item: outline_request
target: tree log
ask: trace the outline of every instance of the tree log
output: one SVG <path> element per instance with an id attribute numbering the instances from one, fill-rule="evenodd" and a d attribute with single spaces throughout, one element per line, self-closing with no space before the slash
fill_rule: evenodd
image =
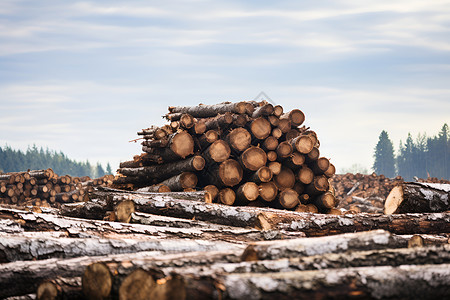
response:
<path id="1" fill-rule="evenodd" d="M 214 277 L 207 277 L 199 278 L 195 276 L 185 276 L 187 299 L 272 299 L 276 298 L 281 300 L 288 299 L 346 299 L 350 298 L 371 299 L 410 299 L 414 298 L 427 299 L 439 299 L 444 298 L 449 294 L 450 276 L 450 263 L 440 265 L 407 265 L 395 267 L 387 266 L 353 268 L 307 271 L 282 272 L 274 273 L 258 273 L 226 274 Z M 222 287 L 218 296 L 216 286 Z"/>
<path id="2" fill-rule="evenodd" d="M 248 148 L 250 146 L 251 142 L 251 134 L 246 129 L 242 128 L 235 128 L 227 135 L 226 140 L 229 144 L 232 149 L 236 151 L 241 152 Z"/>
<path id="3" fill-rule="evenodd" d="M 293 147 L 286 141 L 279 143 L 276 150 L 278 159 L 281 160 L 285 159 L 291 156 L 293 152 Z"/>
<path id="4" fill-rule="evenodd" d="M 300 153 L 302 154 L 306 154 L 310 152 L 313 149 L 314 145 L 313 141 L 309 136 L 305 135 L 301 135 L 289 141 L 294 148 Z"/>
<path id="5" fill-rule="evenodd" d="M 259 195 L 259 188 L 257 184 L 253 182 L 247 182 L 241 185 L 240 185 L 236 192 L 236 199 L 238 200 L 238 204 L 240 205 L 244 205 L 248 203 L 249 201 L 253 201 L 257 199 Z"/>
<path id="6" fill-rule="evenodd" d="M 252 146 L 244 151 L 241 155 L 239 159 L 241 163 L 241 164 L 246 170 L 255 171 L 266 165 L 267 160 L 267 156 L 265 152 L 261 148 Z"/>
<path id="7" fill-rule="evenodd" d="M 198 252 L 164 255 L 157 251 L 151 252 L 144 252 L 92 257 L 86 256 L 69 259 L 51 259 L 35 261 L 21 261 L 4 264 L 0 264 L 0 297 L 2 298 L 19 295 L 24 295 L 35 292 L 38 286 L 42 281 L 53 279 L 57 277 L 72 278 L 81 277 L 84 271 L 88 265 L 94 262 L 103 262 L 109 265 L 113 264 L 117 265 L 116 269 L 127 268 L 133 270 L 138 267 L 171 267 L 176 265 L 180 267 L 197 264 L 202 265 L 207 265 L 213 262 L 236 262 L 240 260 L 239 256 L 242 250 L 231 250 L 220 252 L 216 251 Z M 133 264 L 128 263 L 133 260 Z"/>
<path id="8" fill-rule="evenodd" d="M 386 214 L 425 212 L 441 212 L 450 210 L 450 184 L 429 183 L 411 182 L 405 182 L 393 188 L 389 194 L 385 202 L 384 210 Z"/>
<path id="9" fill-rule="evenodd" d="M 265 166 L 264 166 L 260 168 L 250 176 L 249 180 L 252 182 L 259 184 L 264 182 L 268 182 L 272 180 L 273 175 L 272 171 L 269 167 Z"/>
<path id="10" fill-rule="evenodd" d="M 278 189 L 283 190 L 288 188 L 291 189 L 294 187 L 295 181 L 295 176 L 292 170 L 283 166 L 279 174 L 275 176 L 274 177 L 274 181 L 278 188 Z"/>
<path id="11" fill-rule="evenodd" d="M 152 154 L 159 155 L 165 161 L 171 161 L 176 160 L 183 159 L 190 155 L 194 153 L 194 141 L 192 137 L 188 132 L 184 131 L 180 131 L 173 134 L 168 137 L 168 147 L 160 148 L 151 148 L 143 145 L 143 151 Z"/>
<path id="12" fill-rule="evenodd" d="M 233 117 L 231 113 L 227 112 L 228 113 L 221 114 L 216 116 L 216 117 L 209 119 L 205 121 L 206 129 L 207 130 L 222 130 L 226 129 L 231 125 L 233 121 Z"/>
<path id="13" fill-rule="evenodd" d="M 45 281 L 40 283 L 36 291 L 36 299 L 41 300 L 72 299 L 84 299 L 81 287 L 81 277 L 69 278 L 58 278 L 60 277 Z"/>
<path id="14" fill-rule="evenodd" d="M 243 170 L 240 164 L 235 160 L 231 159 L 227 159 L 227 160 L 223 162 L 219 165 L 215 164 L 210 167 L 207 171 L 207 173 L 203 175 L 207 177 L 207 182 L 215 185 L 218 187 L 222 187 L 227 186 L 231 187 L 236 185 L 240 183 L 243 177 Z"/>
<path id="15" fill-rule="evenodd" d="M 213 142 L 203 153 L 204 158 L 209 162 L 215 162 L 219 163 L 223 162 L 229 158 L 231 153 L 231 150 L 229 146 L 225 141 L 221 140 L 216 140 L 218 141 Z"/>
<path id="16" fill-rule="evenodd" d="M 285 114 L 284 114 L 279 118 L 284 119 L 288 119 L 290 120 L 293 127 L 297 127 L 301 125 L 304 121 L 305 120 L 305 116 L 303 112 L 300 110 L 298 109 L 294 109 L 289 112 Z"/>
<path id="17" fill-rule="evenodd" d="M 195 173 L 189 172 L 183 172 L 180 174 L 165 180 L 159 184 L 167 186 L 171 191 L 183 191 L 184 189 L 197 187 L 196 186 L 198 181 L 197 175 L 196 177 Z"/>
<path id="18" fill-rule="evenodd" d="M 268 120 L 262 117 L 253 120 L 250 125 L 250 131 L 255 138 L 259 140 L 262 140 L 266 138 L 270 135 L 272 128 L 271 130 L 271 125 Z"/>
<path id="19" fill-rule="evenodd" d="M 252 118 L 256 118 L 255 119 L 259 117 L 272 115 L 274 111 L 274 108 L 272 104 L 268 103 L 267 104 L 257 107 L 254 111 L 252 115 Z"/>
<path id="20" fill-rule="evenodd" d="M 219 114 L 228 113 L 226 112 L 242 114 L 246 113 L 246 102 L 238 102 L 236 103 L 223 103 L 212 105 L 205 105 L 201 104 L 197 106 L 181 106 L 169 107 L 170 113 L 188 113 L 196 118 L 203 118 L 214 117 Z"/>

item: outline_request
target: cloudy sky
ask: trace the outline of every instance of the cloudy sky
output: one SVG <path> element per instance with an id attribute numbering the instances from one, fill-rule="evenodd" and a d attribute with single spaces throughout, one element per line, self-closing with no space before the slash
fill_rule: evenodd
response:
<path id="1" fill-rule="evenodd" d="M 202 0 L 182 1 L 40 1 L 0 0 L 0 146 L 7 144 L 15 148 L 24 149 L 33 144 L 64 152 L 71 158 L 112 164 L 114 170 L 120 161 L 128 160 L 140 152 L 140 144 L 127 142 L 136 138 L 136 132 L 153 124 L 161 125 L 168 105 L 193 105 L 226 101 L 252 100 L 262 91 L 287 110 L 298 107 L 306 114 L 306 124 L 317 132 L 321 141 L 321 153 L 332 160 L 339 170 L 357 163 L 369 169 L 373 161 L 373 149 L 382 130 L 387 130 L 395 146 L 411 132 L 413 136 L 425 132 L 434 136 L 445 122 L 450 123 L 450 1 L 427 0 L 327 1 L 213 1 Z"/>

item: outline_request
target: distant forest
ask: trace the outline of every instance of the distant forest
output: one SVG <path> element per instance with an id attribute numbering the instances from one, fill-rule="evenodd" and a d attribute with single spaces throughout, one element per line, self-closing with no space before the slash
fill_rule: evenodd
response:
<path id="1" fill-rule="evenodd" d="M 448 125 L 444 124 L 437 136 L 427 137 L 426 134 L 419 134 L 414 141 L 412 134 L 409 134 L 404 144 L 401 140 L 397 154 L 394 154 L 394 149 L 392 141 L 390 140 L 387 132 L 383 130 L 379 136 L 379 140 L 375 148 L 373 169 L 376 173 L 391 177 L 399 175 L 408 180 L 412 180 L 416 177 L 421 178 L 436 177 L 440 179 L 450 179 L 450 138 Z"/>
<path id="2" fill-rule="evenodd" d="M 108 163 L 105 171 L 100 163 L 93 165 L 87 160 L 84 162 L 79 162 L 69 159 L 63 152 L 50 151 L 49 149 L 37 148 L 36 146 L 30 147 L 24 152 L 20 150 L 15 150 L 8 146 L 0 147 L 0 171 L 5 173 L 10 172 L 18 172 L 30 170 L 35 170 L 51 168 L 59 175 L 84 176 L 88 176 L 92 178 L 96 178 L 101 177 L 107 174 L 112 174 L 111 165 Z"/>

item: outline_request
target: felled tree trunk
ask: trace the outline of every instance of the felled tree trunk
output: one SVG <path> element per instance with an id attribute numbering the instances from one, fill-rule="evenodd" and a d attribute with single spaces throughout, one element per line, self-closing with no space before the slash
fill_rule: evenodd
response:
<path id="1" fill-rule="evenodd" d="M 205 163 L 204 158 L 198 155 L 183 160 L 157 165 L 148 166 L 137 168 L 122 168 L 118 170 L 121 174 L 129 176 L 141 176 L 139 177 L 158 179 L 161 181 L 176 175 L 182 172 L 194 172 L 203 170 Z"/>
<path id="2" fill-rule="evenodd" d="M 246 112 L 246 102 L 239 102 L 237 103 L 223 103 L 212 105 L 185 106 L 181 106 L 169 107 L 169 115 L 172 113 L 188 113 L 196 118 L 204 118 L 213 117 L 219 114 L 227 113 L 228 112 L 242 114 Z"/>
<path id="3" fill-rule="evenodd" d="M 393 188 L 389 194 L 385 202 L 385 206 L 384 210 L 386 214 L 430 212 L 441 212 L 450 210 L 450 184 L 427 183 L 411 182 L 405 182 Z"/>
<path id="4" fill-rule="evenodd" d="M 395 267 L 387 266 L 353 268 L 269 273 L 258 273 L 226 274 L 215 277 L 196 278 L 195 276 L 185 276 L 187 299 L 272 299 L 276 298 L 282 300 L 287 299 L 347 299 L 353 297 L 364 299 L 379 299 L 383 298 L 402 299 L 416 298 L 425 299 L 435 299 L 444 298 L 449 294 L 450 276 L 450 265 L 445 263 L 440 265 L 408 265 Z M 218 295 L 214 286 L 221 285 L 222 294 Z"/>
<path id="5" fill-rule="evenodd" d="M 197 265 L 208 265 L 214 262 L 236 262 L 240 261 L 241 248 L 238 250 L 193 252 L 174 254 L 169 254 L 163 255 L 160 251 L 147 252 L 129 253 L 114 255 L 89 257 L 91 256 L 86 256 L 69 259 L 56 259 L 58 258 L 34 261 L 21 261 L 4 264 L 0 264 L 0 298 L 15 296 L 26 295 L 35 292 L 41 282 L 59 277 L 66 278 L 72 278 L 81 277 L 87 266 L 95 262 L 103 262 L 109 265 L 116 265 L 116 268 L 126 268 L 130 272 L 139 267 L 153 268 L 157 266 L 161 268 L 166 267 Z M 128 263 L 133 260 L 133 264 Z"/>
<path id="6" fill-rule="evenodd" d="M 345 252 L 349 250 L 355 251 L 405 247 L 405 241 L 401 241 L 394 239 L 393 235 L 386 231 L 382 230 L 375 230 L 366 232 L 348 233 L 339 235 L 311 238 L 302 238 L 298 239 L 257 242 L 249 244 L 241 258 L 246 261 L 284 258 L 304 256 L 320 255 L 327 253 L 336 253 Z"/>

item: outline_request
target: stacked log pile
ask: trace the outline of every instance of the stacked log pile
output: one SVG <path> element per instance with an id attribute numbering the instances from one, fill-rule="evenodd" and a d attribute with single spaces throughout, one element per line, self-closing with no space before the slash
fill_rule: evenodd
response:
<path id="1" fill-rule="evenodd" d="M 298 108 L 284 114 L 282 106 L 274 106 L 266 102 L 245 102 L 227 103 L 212 105 L 201 105 L 189 107 L 169 107 L 169 112 L 164 116 L 170 123 L 161 127 L 152 126 L 137 133 L 143 138 L 142 146 L 143 154 L 135 156 L 132 161 L 122 162 L 118 171 L 120 175 L 115 181 L 115 186 L 124 189 L 154 192 L 205 190 L 211 195 L 210 201 L 230 205 L 267 206 L 305 212 L 335 212 L 336 200 L 328 180 L 335 174 L 335 168 L 326 157 L 321 156 L 319 149 L 320 143 L 315 132 L 303 125 L 305 115 Z"/>
<path id="2" fill-rule="evenodd" d="M 24 206 L 59 207 L 62 203 L 86 201 L 88 192 L 92 190 L 96 186 L 104 186 L 111 185 L 114 176 L 110 175 L 106 175 L 100 178 L 94 179 L 87 177 L 74 177 L 67 175 L 59 176 L 50 169 L 44 170 L 35 170 L 24 172 L 15 172 L 0 174 L 0 204 L 4 204 Z"/>
<path id="3" fill-rule="evenodd" d="M 205 192 L 163 193 L 134 192 L 97 187 L 90 193 L 88 202 L 64 204 L 58 209 L 48 208 L 39 212 L 0 207 L 0 298 L 23 299 L 236 299 L 348 298 L 355 297 L 366 299 L 393 298 L 436 298 L 448 295 L 450 283 L 450 213 L 423 213 L 390 215 L 376 214 L 335 215 L 298 212 L 279 209 L 204 203 Z M 110 221 L 108 212 L 113 212 L 120 220 Z"/>
<path id="4" fill-rule="evenodd" d="M 394 178 L 390 178 L 374 173 L 367 175 L 358 173 L 356 174 L 349 173 L 345 174 L 337 174 L 330 179 L 330 184 L 333 186 L 338 204 L 339 202 L 338 208 L 345 212 L 354 213 L 358 213 L 362 212 L 367 213 L 383 213 L 384 203 L 390 192 L 397 186 L 401 186 L 405 183 L 403 178 L 400 175 Z M 450 181 L 442 179 L 432 178 L 428 178 L 426 179 L 417 179 L 417 182 L 426 183 L 433 183 L 450 184 Z"/>

